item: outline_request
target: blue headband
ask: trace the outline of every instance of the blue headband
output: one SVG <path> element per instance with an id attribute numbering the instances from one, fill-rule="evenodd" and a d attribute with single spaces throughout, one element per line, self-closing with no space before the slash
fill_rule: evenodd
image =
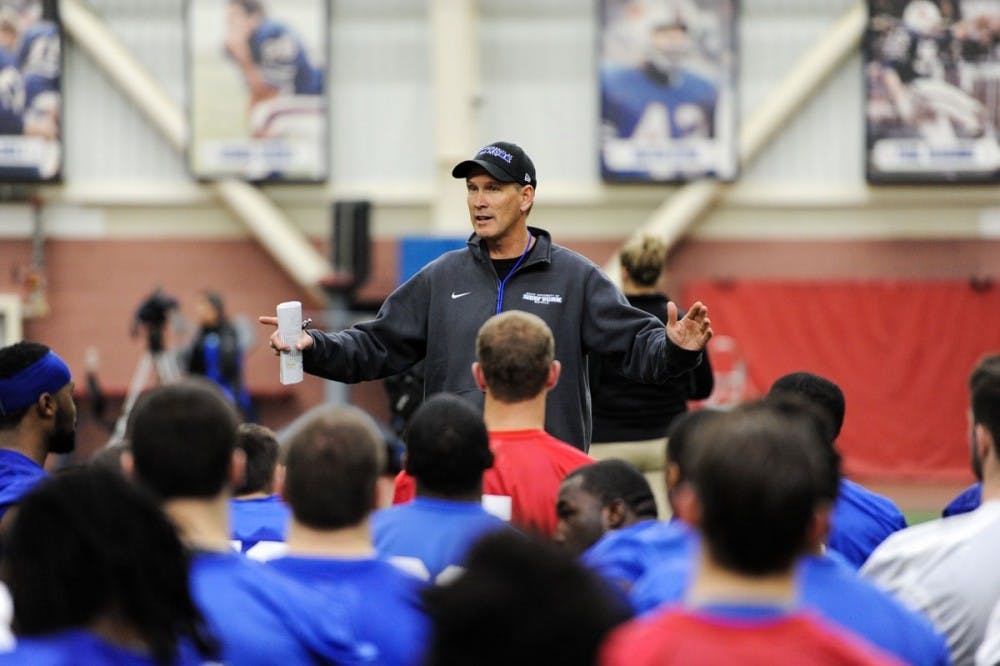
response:
<path id="1" fill-rule="evenodd" d="M 0 379 L 0 413 L 5 415 L 16 412 L 36 402 L 43 393 L 56 393 L 70 382 L 71 376 L 69 368 L 61 358 L 50 350 L 47 354 L 31 365 L 10 377 Z"/>

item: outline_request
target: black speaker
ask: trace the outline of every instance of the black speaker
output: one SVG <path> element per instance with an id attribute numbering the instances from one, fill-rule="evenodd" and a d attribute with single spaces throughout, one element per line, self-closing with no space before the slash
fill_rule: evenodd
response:
<path id="1" fill-rule="evenodd" d="M 338 201 L 333 204 L 333 219 L 330 249 L 330 260 L 336 276 L 350 288 L 354 287 L 362 283 L 368 278 L 370 269 L 370 249 L 369 226 L 371 207 L 371 201 Z"/>

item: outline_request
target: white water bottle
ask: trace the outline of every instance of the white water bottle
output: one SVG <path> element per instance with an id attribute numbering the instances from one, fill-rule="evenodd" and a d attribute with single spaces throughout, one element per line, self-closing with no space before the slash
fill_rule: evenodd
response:
<path id="1" fill-rule="evenodd" d="M 280 353 L 279 358 L 279 380 L 281 384 L 286 385 L 302 382 L 303 378 L 303 367 L 302 352 L 295 347 L 302 333 L 302 308 L 299 300 L 280 303 L 276 309 L 279 335 L 283 342 L 291 347 L 290 351 Z"/>

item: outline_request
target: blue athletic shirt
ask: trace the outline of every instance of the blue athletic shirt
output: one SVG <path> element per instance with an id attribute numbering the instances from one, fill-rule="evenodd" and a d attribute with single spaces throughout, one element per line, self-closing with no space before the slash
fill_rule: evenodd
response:
<path id="1" fill-rule="evenodd" d="M 277 89 L 283 94 L 308 95 L 320 95 L 323 90 L 323 73 L 309 62 L 300 38 L 291 30 L 285 26 L 272 20 L 265 20 L 250 37 L 250 48 L 253 60 L 261 69 L 262 75 L 267 84 Z"/>
<path id="2" fill-rule="evenodd" d="M 47 476 L 46 471 L 34 461 L 19 452 L 8 449 L 0 449 L 0 519 L 9 508 L 19 502 L 22 497 Z"/>
<path id="3" fill-rule="evenodd" d="M 372 529 L 375 548 L 380 557 L 391 560 L 395 564 L 430 581 L 435 581 L 447 569 L 455 570 L 462 565 L 467 553 L 476 540 L 487 532 L 510 528 L 507 523 L 487 512 L 478 503 L 435 499 L 419 496 L 409 502 L 375 512 L 372 519 Z"/>
<path id="4" fill-rule="evenodd" d="M 657 107 L 666 111 L 664 119 L 667 124 L 660 129 L 663 139 L 686 137 L 693 128 L 687 126 L 677 115 L 677 111 L 683 108 L 697 109 L 702 115 L 700 129 L 710 137 L 714 134 L 714 117 L 718 94 L 716 86 L 706 79 L 688 71 L 678 71 L 671 82 L 654 80 L 646 71 L 632 68 L 607 69 L 602 79 L 602 107 L 603 119 L 614 126 L 617 136 L 624 138 L 631 137 L 651 107 Z"/>
<path id="5" fill-rule="evenodd" d="M 267 563 L 283 574 L 341 603 L 354 623 L 356 635 L 363 641 L 372 643 L 378 650 L 381 664 L 396 666 L 416 666 L 421 663 L 429 638 L 429 622 L 423 610 L 420 593 L 425 584 L 415 577 L 401 571 L 389 562 L 374 558 L 345 559 L 328 557 L 287 556 Z"/>
<path id="6" fill-rule="evenodd" d="M 982 501 L 982 484 L 977 482 L 964 490 L 949 502 L 942 512 L 942 517 L 948 517 L 954 515 L 971 512 L 979 507 Z"/>
<path id="7" fill-rule="evenodd" d="M 231 539 L 240 542 L 240 552 L 244 554 L 259 542 L 285 542 L 290 512 L 287 506 L 278 495 L 272 495 L 264 498 L 248 499 L 239 499 L 235 498 L 230 501 L 230 513 Z"/>
<path id="8" fill-rule="evenodd" d="M 644 573 L 663 561 L 676 557 L 689 558 L 694 548 L 693 532 L 681 521 L 661 521 L 652 519 L 644 520 L 624 528 L 608 531 L 594 544 L 583 553 L 580 558 L 584 565 L 627 592 Z"/>
<path id="9" fill-rule="evenodd" d="M 838 552 L 857 569 L 861 567 L 874 549 L 892 533 L 907 527 L 904 515 L 892 501 L 846 479 L 841 479 L 838 496 L 831 518 L 831 528 L 827 543 L 828 548 Z"/>
<path id="10" fill-rule="evenodd" d="M 292 665 L 333 663 L 338 665 L 378 663 L 376 647 L 358 640 L 344 604 L 330 599 L 278 573 L 275 569 L 233 553 L 196 552 L 191 560 L 190 583 L 192 596 L 214 634 L 221 643 L 224 663 L 228 665 Z"/>

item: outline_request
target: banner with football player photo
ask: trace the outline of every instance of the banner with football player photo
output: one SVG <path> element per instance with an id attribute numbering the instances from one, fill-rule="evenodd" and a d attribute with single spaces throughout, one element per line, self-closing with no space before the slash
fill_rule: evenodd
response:
<path id="1" fill-rule="evenodd" d="M 328 139 L 327 70 L 329 25 L 326 0 L 188 0 L 186 7 L 189 103 L 191 135 L 188 151 L 189 168 L 196 177 L 204 179 L 235 177 L 253 181 L 292 182 L 321 182 L 327 179 L 329 158 Z"/>
<path id="2" fill-rule="evenodd" d="M 599 46 L 601 113 L 600 165 L 605 181 L 676 182 L 708 177 L 732 181 L 738 170 L 736 99 L 736 0 L 601 0 Z"/>
<path id="3" fill-rule="evenodd" d="M 62 168 L 61 107 L 62 37 L 57 0 L 0 0 L 0 182 L 15 183 L 52 182 L 60 179 Z"/>
<path id="4" fill-rule="evenodd" d="M 869 0 L 869 26 L 865 46 L 867 177 L 870 182 L 990 182 L 1000 180 L 1000 145 L 997 138 L 1000 125 L 1000 3 L 995 0 Z"/>

